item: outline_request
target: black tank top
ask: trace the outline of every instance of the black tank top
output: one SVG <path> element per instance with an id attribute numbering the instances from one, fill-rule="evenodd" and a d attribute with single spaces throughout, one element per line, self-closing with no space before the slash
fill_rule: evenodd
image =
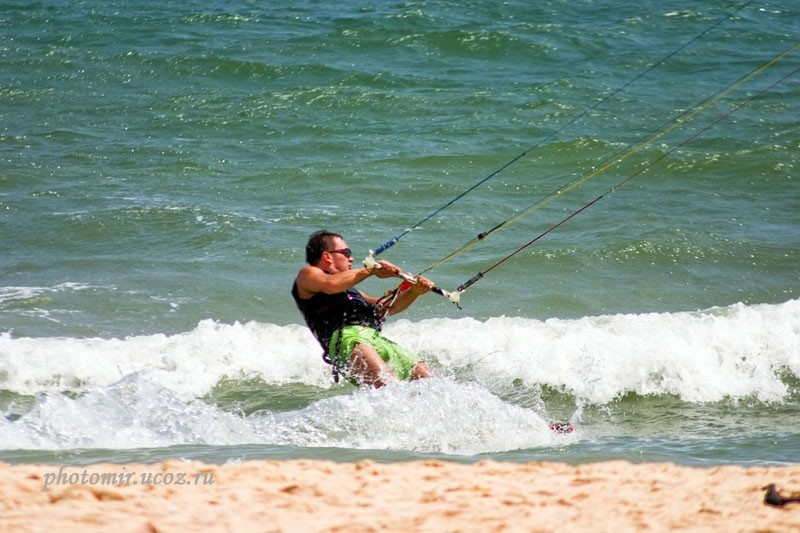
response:
<path id="1" fill-rule="evenodd" d="M 369 304 L 356 289 L 352 288 L 344 292 L 333 294 L 317 293 L 307 300 L 300 299 L 295 281 L 291 291 L 295 301 L 304 318 L 307 325 L 326 353 L 332 337 L 337 330 L 346 325 L 360 325 L 369 327 L 381 331 L 382 319 L 376 315 L 374 307 Z"/>

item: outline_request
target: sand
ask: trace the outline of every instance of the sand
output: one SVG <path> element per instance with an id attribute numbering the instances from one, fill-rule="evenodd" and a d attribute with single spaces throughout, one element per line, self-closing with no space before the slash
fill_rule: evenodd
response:
<path id="1" fill-rule="evenodd" d="M 0 464 L 0 531 L 85 532 L 211 531 L 262 532 L 466 532 L 601 531 L 619 533 L 632 531 L 777 532 L 800 531 L 800 502 L 777 508 L 764 504 L 765 486 L 773 483 L 783 496 L 800 491 L 800 465 L 784 467 L 752 467 L 724 466 L 705 468 L 684 467 L 666 463 L 634 464 L 622 460 L 573 466 L 551 462 L 513 463 L 486 461 L 473 464 L 433 461 L 383 464 L 370 461 L 347 463 L 305 460 L 279 461 L 248 461 L 225 466 L 175 460 L 156 464 L 101 464 L 89 466 L 27 465 Z"/>

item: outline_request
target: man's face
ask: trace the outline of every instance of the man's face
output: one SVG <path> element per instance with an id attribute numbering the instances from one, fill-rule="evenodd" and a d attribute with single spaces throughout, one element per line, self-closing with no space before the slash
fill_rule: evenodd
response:
<path id="1" fill-rule="evenodd" d="M 331 273 L 346 271 L 350 269 L 353 261 L 352 257 L 348 257 L 350 254 L 348 245 L 344 239 L 337 237 L 333 239 L 333 246 L 327 252 L 330 257 L 330 269 Z"/>

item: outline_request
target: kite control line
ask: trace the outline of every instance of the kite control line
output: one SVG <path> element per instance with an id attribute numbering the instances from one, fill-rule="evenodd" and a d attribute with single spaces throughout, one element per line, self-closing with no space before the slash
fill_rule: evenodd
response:
<path id="1" fill-rule="evenodd" d="M 608 195 L 613 193 L 674 152 L 702 135 L 733 114 L 787 79 L 800 72 L 800 65 L 782 77 L 738 104 L 713 121 L 709 124 L 648 163 L 609 189 L 604 193 L 584 205 L 526 243 L 496 262 L 488 268 L 480 272 L 458 287 L 456 292 L 462 292 L 481 279 L 492 270 L 504 263 L 548 234 L 597 203 Z M 747 76 L 743 80 L 749 79 L 794 51 L 800 48 L 800 41 L 784 52 L 775 57 Z M 725 91 L 729 92 L 733 86 Z"/>
<path id="2" fill-rule="evenodd" d="M 460 300 L 461 291 L 450 292 L 435 286 L 430 290 L 446 298 L 460 308 L 459 304 Z M 368 256 L 363 261 L 364 266 L 369 270 L 382 268 L 382 265 L 375 260 L 375 252 L 371 249 Z M 401 272 L 398 276 L 410 284 L 416 284 L 417 278 L 410 274 Z"/>
<path id="3" fill-rule="evenodd" d="M 701 39 L 705 35 L 732 18 L 756 0 L 748 0 L 738 7 L 734 11 L 718 20 L 698 34 L 672 51 L 608 94 L 599 99 L 590 107 L 584 110 L 553 131 L 523 152 L 517 155 L 451 200 L 396 236 L 390 239 L 371 252 L 376 257 L 393 246 L 401 239 L 413 231 L 420 228 L 429 221 L 454 204 L 525 157 L 535 149 L 549 141 L 582 118 L 616 95 L 622 92 L 671 58 Z"/>

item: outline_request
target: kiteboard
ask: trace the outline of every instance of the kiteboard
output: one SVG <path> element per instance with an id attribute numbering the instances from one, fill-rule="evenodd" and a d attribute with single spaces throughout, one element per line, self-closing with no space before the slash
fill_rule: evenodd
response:
<path id="1" fill-rule="evenodd" d="M 569 422 L 563 421 L 553 423 L 549 425 L 550 429 L 555 432 L 561 434 L 568 434 L 574 432 L 574 428 Z"/>

